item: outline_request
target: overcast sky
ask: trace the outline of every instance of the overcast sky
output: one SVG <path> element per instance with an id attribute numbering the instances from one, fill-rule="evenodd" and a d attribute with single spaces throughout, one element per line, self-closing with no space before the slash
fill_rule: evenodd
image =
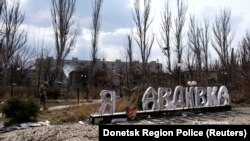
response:
<path id="1" fill-rule="evenodd" d="M 132 17 L 132 12 L 133 0 L 104 0 L 104 2 L 101 11 L 101 16 L 102 22 L 98 54 L 99 58 L 104 58 L 107 60 L 111 60 L 120 59 L 125 60 L 124 49 L 127 43 L 126 36 L 134 26 L 134 23 Z M 188 12 L 186 16 L 186 20 L 185 31 L 188 27 L 189 15 L 193 14 L 202 21 L 204 16 L 209 19 L 210 25 L 211 27 L 214 23 L 215 15 L 219 13 L 222 8 L 231 8 L 231 25 L 233 33 L 235 33 L 235 37 L 234 44 L 238 44 L 241 38 L 249 28 L 248 25 L 250 25 L 249 10 L 250 0 L 184 0 L 188 5 Z M 23 27 L 27 30 L 29 38 L 28 44 L 31 46 L 36 38 L 44 36 L 44 44 L 54 49 L 53 30 L 51 20 L 50 7 L 51 9 L 51 0 L 20 0 L 22 9 L 25 13 L 25 19 Z M 70 54 L 68 58 L 77 57 L 80 59 L 90 59 L 90 44 L 91 36 L 90 32 L 92 7 L 91 0 L 77 0 L 75 19 L 79 24 L 81 33 L 77 41 L 76 47 Z M 157 39 L 159 35 L 160 14 L 164 8 L 164 5 L 167 0 L 152 0 L 152 10 L 151 17 L 154 18 L 151 30 L 156 36 Z M 165 63 L 164 58 L 158 46 L 157 42 L 155 42 L 151 54 L 150 61 L 159 59 L 161 63 Z M 140 59 L 138 48 L 134 41 L 135 53 L 134 58 L 138 60 Z M 176 0 L 169 0 L 173 12 L 176 11 Z M 10 0 L 13 2 L 17 0 Z"/>

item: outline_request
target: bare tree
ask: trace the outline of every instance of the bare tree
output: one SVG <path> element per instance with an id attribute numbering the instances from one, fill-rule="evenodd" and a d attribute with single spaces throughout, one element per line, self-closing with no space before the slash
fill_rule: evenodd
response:
<path id="1" fill-rule="evenodd" d="M 150 55 L 151 53 L 152 46 L 154 42 L 154 35 L 152 36 L 150 36 L 148 32 L 149 32 L 150 25 L 152 24 L 153 19 L 150 18 L 151 8 L 151 0 L 144 0 L 143 3 L 143 13 L 141 13 L 141 11 L 140 0 L 135 0 L 134 2 L 134 6 L 133 19 L 136 25 L 136 32 L 134 36 L 136 42 L 140 49 L 140 51 L 142 62 L 142 71 L 143 79 L 146 80 L 147 67 L 147 63 Z"/>
<path id="2" fill-rule="evenodd" d="M 199 72 L 201 71 L 202 64 L 201 47 L 200 36 L 201 36 L 200 32 L 200 28 L 196 19 L 195 20 L 195 16 L 191 16 L 190 18 L 190 22 L 188 34 L 188 40 L 189 38 L 188 42 L 189 46 L 193 52 L 195 56 L 196 60 L 196 67 Z"/>
<path id="3" fill-rule="evenodd" d="M 53 84 L 54 82 L 57 78 L 61 81 L 62 81 L 62 73 L 63 63 L 65 59 L 72 50 L 74 49 L 78 32 L 77 28 L 74 30 L 72 30 L 74 23 L 73 17 L 75 12 L 75 8 L 76 0 L 52 0 L 51 13 L 55 39 L 56 57 L 56 68 L 53 79 L 51 83 Z"/>
<path id="4" fill-rule="evenodd" d="M 201 35 L 202 33 L 201 28 L 198 22 L 195 18 L 195 16 L 190 16 L 190 22 L 188 34 L 188 45 L 192 51 L 195 58 L 194 57 L 195 61 L 196 72 L 195 70 L 196 77 L 196 81 L 203 82 L 204 78 L 202 78 L 202 72 L 203 74 L 202 67 L 202 45 L 201 41 L 202 41 Z"/>
<path id="5" fill-rule="evenodd" d="M 162 21 L 161 22 L 161 36 L 162 42 L 158 42 L 159 45 L 164 55 L 167 56 L 167 64 L 168 62 L 167 67 L 169 72 L 172 72 L 171 65 L 171 60 L 170 43 L 170 36 L 172 24 L 171 17 L 172 19 L 172 14 L 170 9 L 169 7 L 169 3 L 167 2 L 165 6 L 165 9 L 161 17 Z"/>
<path id="6" fill-rule="evenodd" d="M 245 36 L 241 42 L 240 51 L 240 61 L 241 67 L 244 73 L 245 72 L 246 72 L 250 70 L 250 63 L 249 65 L 250 61 L 250 34 L 248 31 Z"/>
<path id="7" fill-rule="evenodd" d="M 1 60 L 3 70 L 2 73 L 5 78 L 2 80 L 6 81 L 8 79 L 6 79 L 10 72 L 9 69 L 12 69 L 14 64 L 14 56 L 19 52 L 17 51 L 24 47 L 27 41 L 27 33 L 23 30 L 19 29 L 24 20 L 24 14 L 21 12 L 20 5 L 18 2 L 12 5 L 6 4 L 8 3 L 3 4 L 1 8 L 2 8 L 1 14 L 2 18 L 1 27 L 2 27 L 1 32 Z M 7 82 L 3 82 L 4 85 Z"/>
<path id="8" fill-rule="evenodd" d="M 0 0 L 0 14 L 1 14 L 4 6 L 6 2 L 6 0 Z"/>
<path id="9" fill-rule="evenodd" d="M 100 13 L 103 1 L 104 0 L 93 0 L 92 3 L 93 10 L 92 13 L 92 31 L 91 33 L 92 37 L 91 41 L 92 47 L 92 51 L 91 55 L 92 59 L 91 72 L 91 80 L 93 84 L 94 82 L 95 69 L 97 61 L 98 44 L 100 31 L 101 23 Z"/>
<path id="10" fill-rule="evenodd" d="M 3 43 L 4 35 L 3 30 L 4 29 L 0 28 L 0 86 L 3 81 L 2 79 L 4 74 L 3 73 L 4 66 L 3 65 L 3 54 L 4 56 Z M 5 0 L 0 0 L 0 18 L 2 18 L 1 15 L 2 17 L 2 13 L 4 5 L 6 2 Z"/>
<path id="11" fill-rule="evenodd" d="M 50 53 L 51 51 L 49 47 L 50 47 L 50 44 L 45 44 L 44 39 L 44 34 L 42 38 L 42 40 L 38 34 L 37 38 L 34 38 L 33 47 L 37 49 L 35 54 L 36 56 L 35 66 L 36 70 L 37 82 L 37 92 L 39 89 L 40 83 L 43 81 L 47 81 L 51 80 L 52 74 L 52 70 L 54 70 L 55 69 L 53 63 L 52 65 L 52 60 L 49 59 L 51 54 Z"/>
<path id="12" fill-rule="evenodd" d="M 250 90 L 250 86 L 249 88 L 250 82 L 250 34 L 248 31 L 243 39 L 242 39 L 239 52 L 240 55 L 239 60 L 240 63 L 239 68 L 239 74 L 240 76 L 238 80 L 237 80 L 239 84 L 241 87 L 241 91 L 246 94 L 248 94 Z"/>
<path id="13" fill-rule="evenodd" d="M 235 82 L 236 79 L 235 79 L 237 76 L 237 72 L 236 74 L 238 63 L 237 64 L 238 60 L 237 55 L 238 57 L 237 52 L 235 52 L 234 48 L 231 49 L 230 62 L 229 68 L 230 80 L 230 84 L 233 88 L 234 87 L 236 83 Z"/>
<path id="14" fill-rule="evenodd" d="M 128 86 L 130 89 L 132 79 L 131 75 L 132 77 L 133 62 L 133 55 L 132 42 L 132 38 L 129 34 L 127 37 L 128 41 L 128 45 L 126 51 L 126 53 L 128 57 L 129 65 L 129 71 L 128 80 L 127 80 L 129 85 Z"/>
<path id="15" fill-rule="evenodd" d="M 209 56 L 209 52 L 208 48 L 209 44 L 209 34 L 208 27 L 209 29 L 209 24 L 208 20 L 204 19 L 204 25 L 200 27 L 200 37 L 201 47 L 203 62 L 205 69 L 205 85 L 208 85 L 208 79 L 209 71 L 208 73 L 209 68 L 208 64 Z"/>
<path id="16" fill-rule="evenodd" d="M 193 80 L 194 78 L 194 66 L 195 62 L 194 59 L 195 61 L 195 56 L 193 51 L 188 49 L 185 54 L 186 54 L 184 62 L 188 70 L 188 78 L 189 80 Z"/>
<path id="17" fill-rule="evenodd" d="M 179 64 L 178 72 L 179 72 L 178 78 L 179 80 L 179 85 L 181 82 L 181 69 L 180 64 L 182 61 L 182 55 L 184 47 L 182 39 L 183 39 L 183 29 L 185 22 L 185 18 L 187 10 L 187 7 L 183 1 L 184 0 L 177 0 L 177 17 L 175 19 L 175 25 L 174 32 L 176 44 L 175 47 L 175 51 L 177 55 L 177 60 Z"/>
<path id="18" fill-rule="evenodd" d="M 218 17 L 217 15 L 216 18 L 215 24 L 213 27 L 213 33 L 214 37 L 212 43 L 213 48 L 214 48 L 218 55 L 222 66 L 225 72 L 226 71 L 227 71 L 229 64 L 230 56 L 229 58 L 229 53 L 230 47 L 232 43 L 233 39 L 230 33 L 231 33 L 230 21 L 231 13 L 230 9 L 223 9 Z"/>
<path id="19" fill-rule="evenodd" d="M 13 64 L 15 64 L 19 67 L 16 69 L 18 69 L 16 74 L 17 78 L 15 78 L 17 82 L 19 85 L 23 85 L 27 86 L 31 84 L 31 80 L 30 76 L 31 72 L 32 74 L 31 69 L 34 65 L 34 61 L 36 56 L 34 47 L 26 46 L 18 50 L 16 55 L 14 57 Z"/>
<path id="20" fill-rule="evenodd" d="M 209 52 L 208 48 L 209 44 L 209 31 L 208 33 L 209 24 L 208 20 L 204 20 L 204 24 L 200 29 L 200 36 L 201 48 L 202 54 L 204 61 L 205 70 L 208 71 L 208 62 Z"/>

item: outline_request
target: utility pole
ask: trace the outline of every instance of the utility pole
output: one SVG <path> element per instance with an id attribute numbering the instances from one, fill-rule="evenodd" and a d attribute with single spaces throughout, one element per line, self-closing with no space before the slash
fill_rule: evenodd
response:
<path id="1" fill-rule="evenodd" d="M 119 78 L 120 88 L 120 98 L 122 98 L 123 97 L 121 88 L 122 84 L 122 75 L 120 74 L 118 74 Z"/>
<path id="2" fill-rule="evenodd" d="M 182 63 L 181 62 L 177 62 L 179 63 L 177 64 L 179 73 L 178 76 L 179 74 L 178 84 L 181 85 L 181 69 Z"/>
<path id="3" fill-rule="evenodd" d="M 160 76 L 159 71 L 160 67 L 159 63 L 159 59 L 157 59 L 157 69 L 158 81 L 158 85 L 160 85 Z"/>
<path id="4" fill-rule="evenodd" d="M 11 66 L 11 85 L 10 83 L 11 89 L 11 98 L 13 95 L 13 70 L 14 68 L 12 63 Z"/>
<path id="5" fill-rule="evenodd" d="M 85 74 L 83 74 L 81 75 L 82 79 L 83 92 L 84 94 L 84 89 L 86 85 L 85 81 L 87 77 L 87 75 Z M 89 96 L 87 92 L 86 93 L 86 99 L 89 100 Z"/>
<path id="6" fill-rule="evenodd" d="M 13 82 L 14 69 L 16 70 L 14 71 L 19 71 L 21 68 L 18 66 L 14 66 L 16 65 L 11 64 L 10 68 L 11 66 L 11 82 L 10 86 L 11 90 L 11 96 L 13 96 L 13 84 L 14 80 Z"/>

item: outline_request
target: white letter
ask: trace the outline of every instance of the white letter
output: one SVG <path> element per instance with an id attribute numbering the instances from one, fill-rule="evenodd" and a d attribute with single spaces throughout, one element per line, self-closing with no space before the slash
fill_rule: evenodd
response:
<path id="1" fill-rule="evenodd" d="M 230 101 L 228 91 L 229 90 L 225 87 L 227 86 L 221 86 L 220 90 L 219 88 L 218 96 L 218 100 L 219 106 L 223 106 L 228 105 Z M 225 102 L 222 101 L 223 99 L 224 101 Z"/>
<path id="2" fill-rule="evenodd" d="M 216 94 L 218 87 L 214 86 L 216 87 L 211 88 L 213 87 L 207 87 L 207 102 L 205 106 L 208 107 L 213 106 L 217 106 L 218 104 L 218 103 L 217 99 Z"/>
<path id="3" fill-rule="evenodd" d="M 102 102 L 101 106 L 99 110 L 99 114 L 103 114 L 105 111 L 107 105 L 111 106 L 110 107 L 110 113 L 114 113 L 115 112 L 115 108 L 116 100 L 115 91 L 103 90 L 102 90 L 100 94 L 102 101 Z"/>
<path id="4" fill-rule="evenodd" d="M 175 136 L 179 136 L 179 134 L 182 134 L 182 130 L 181 129 L 177 129 L 176 133 L 177 135 Z"/>
<path id="5" fill-rule="evenodd" d="M 161 87 L 159 88 L 158 89 L 158 101 L 157 99 L 158 106 L 158 110 L 160 110 L 164 108 L 162 107 L 166 107 L 167 110 L 168 108 L 168 110 L 172 108 L 172 101 L 171 103 L 170 98 L 172 91 L 172 89 L 170 88 L 165 88 Z M 163 103 L 165 99 L 166 104 L 164 106 Z"/>
<path id="6" fill-rule="evenodd" d="M 158 106 L 156 102 L 157 100 L 157 93 L 154 88 L 150 87 L 145 91 L 145 92 L 142 99 L 142 108 L 143 110 L 153 110 L 157 109 Z M 151 109 L 150 109 L 149 104 L 150 103 L 152 103 L 152 105 Z"/>
<path id="7" fill-rule="evenodd" d="M 103 129 L 103 136 L 108 136 L 109 134 L 109 130 L 107 129 Z"/>
<path id="8" fill-rule="evenodd" d="M 190 108 L 189 107 L 189 106 L 193 108 L 194 106 L 194 95 L 193 97 L 194 93 L 194 87 L 186 87 L 186 91 L 185 95 L 186 97 L 186 107 Z M 189 83 L 191 83 L 190 81 Z"/>
<path id="9" fill-rule="evenodd" d="M 207 104 L 206 103 L 206 101 L 204 89 L 205 88 L 197 87 L 195 89 L 195 107 L 197 107 L 197 108 L 202 106 L 203 108 L 203 105 Z"/>
<path id="10" fill-rule="evenodd" d="M 179 103 L 183 106 L 184 104 L 183 91 L 183 87 L 181 86 L 177 86 L 175 89 L 172 103 L 173 107 L 174 110 L 176 108 L 176 104 Z"/>

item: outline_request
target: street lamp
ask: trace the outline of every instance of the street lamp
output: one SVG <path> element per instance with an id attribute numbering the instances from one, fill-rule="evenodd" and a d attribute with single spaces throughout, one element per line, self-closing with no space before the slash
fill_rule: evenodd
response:
<path id="1" fill-rule="evenodd" d="M 157 70 L 158 80 L 158 84 L 160 84 L 160 80 L 159 71 L 160 68 L 159 63 L 159 59 L 157 59 Z"/>
<path id="2" fill-rule="evenodd" d="M 120 86 L 120 97 L 123 97 L 121 89 L 122 81 L 122 75 L 120 74 L 118 74 Z"/>
<path id="3" fill-rule="evenodd" d="M 227 71 L 223 72 L 224 78 L 224 84 L 226 87 L 227 83 L 226 85 L 227 77 L 227 72 L 225 72 Z"/>
<path id="4" fill-rule="evenodd" d="M 82 79 L 83 91 L 84 93 L 84 88 L 86 85 L 85 81 L 87 77 L 87 75 L 85 74 L 83 74 L 81 75 Z M 88 101 L 89 97 L 87 91 L 86 94 L 86 98 Z"/>
<path id="5" fill-rule="evenodd" d="M 14 70 L 15 68 L 18 72 L 21 68 L 12 64 L 11 65 L 11 85 L 10 83 L 11 89 L 11 96 L 13 96 L 13 76 Z"/>
<path id="6" fill-rule="evenodd" d="M 171 71 L 171 67 L 170 56 L 170 47 L 168 46 L 169 47 L 164 47 L 163 49 L 165 52 L 166 57 L 167 55 L 168 61 L 168 66 L 169 64 L 168 68 L 169 72 Z"/>
<path id="7" fill-rule="evenodd" d="M 178 64 L 177 62 L 177 66 L 179 69 L 179 86 L 181 83 L 181 71 L 182 63 L 180 61 Z"/>

